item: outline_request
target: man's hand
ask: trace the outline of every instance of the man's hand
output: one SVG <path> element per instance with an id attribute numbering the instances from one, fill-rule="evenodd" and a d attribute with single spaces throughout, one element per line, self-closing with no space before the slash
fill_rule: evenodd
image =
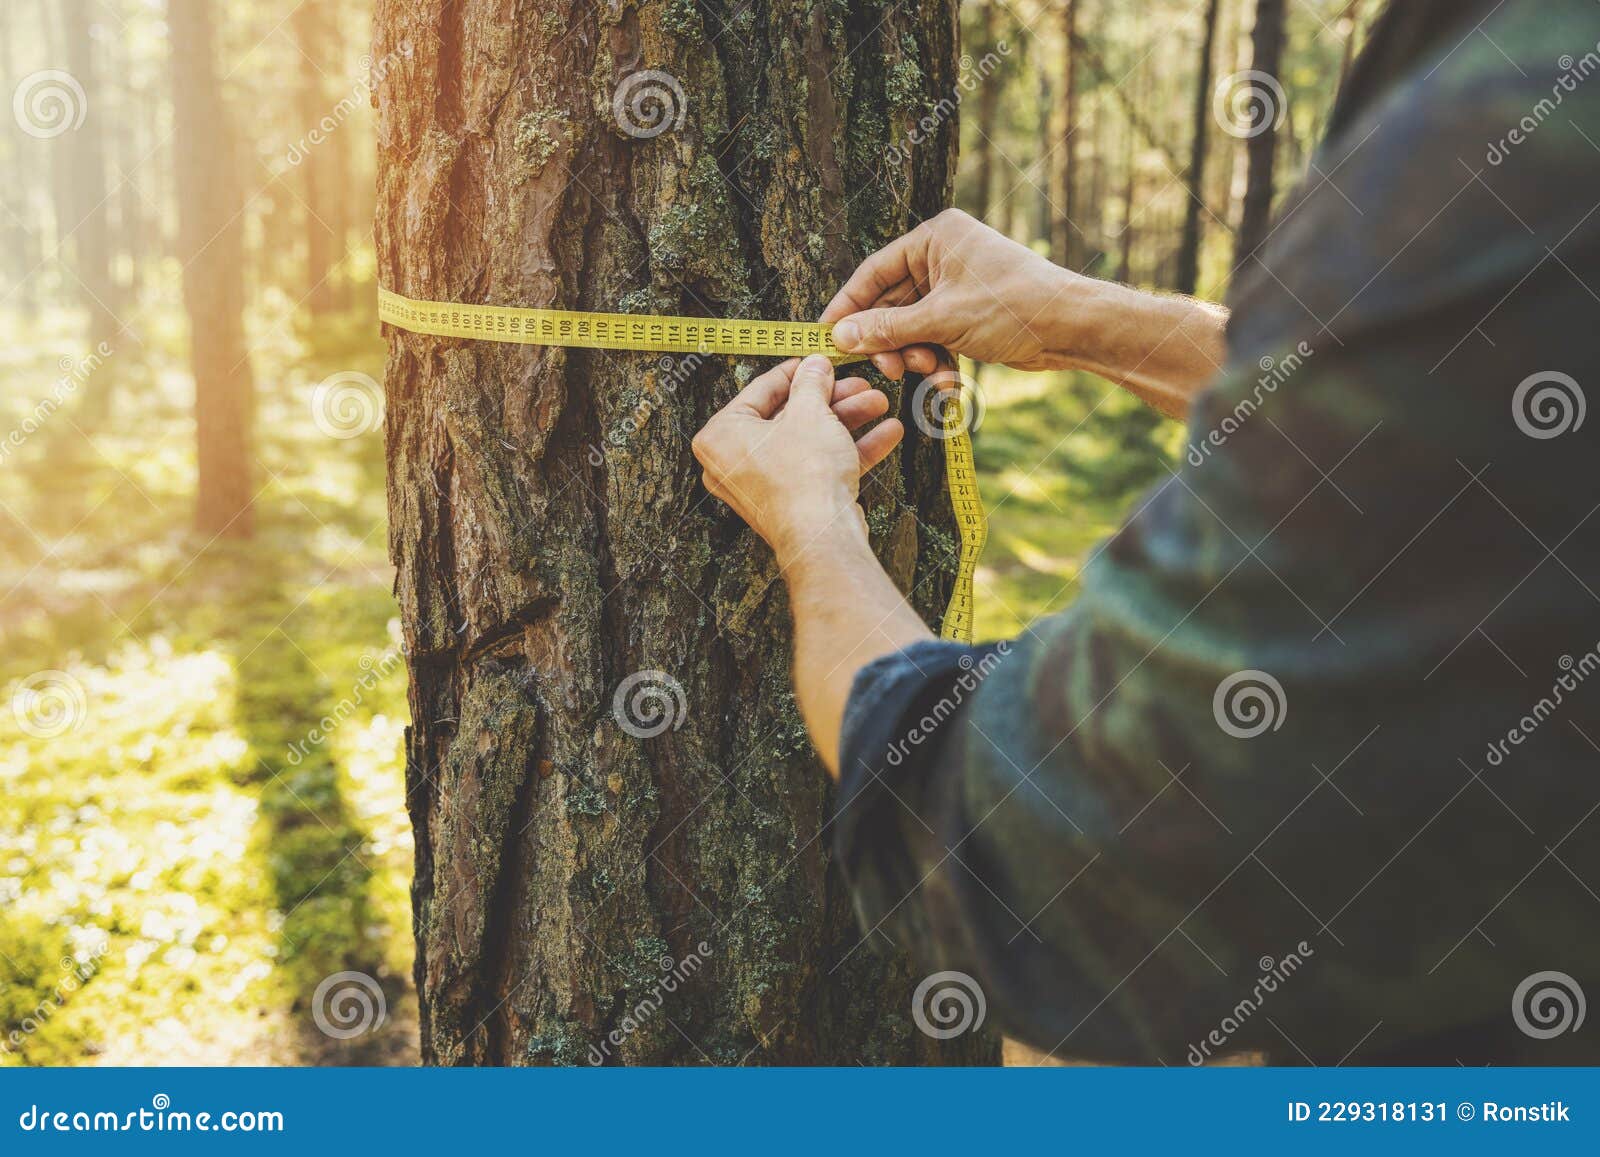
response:
<path id="1" fill-rule="evenodd" d="M 1071 350 L 1060 347 L 1065 336 L 1061 322 L 1099 282 L 1067 272 L 959 210 L 951 209 L 923 223 L 864 261 L 820 316 L 823 322 L 835 322 L 834 339 L 843 351 L 871 354 L 878 368 L 897 381 L 907 367 L 923 375 L 936 369 L 935 344 L 976 360 L 1006 364 L 1025 371 L 1063 368 L 1072 363 Z"/>
<path id="2" fill-rule="evenodd" d="M 958 210 L 947 210 L 872 255 L 858 268 L 820 317 L 834 324 L 834 341 L 845 352 L 869 355 L 881 371 L 897 381 L 907 369 L 923 375 L 940 368 L 939 346 L 978 361 L 1004 364 L 1022 370 L 1080 369 L 1095 373 L 1124 386 L 1165 414 L 1183 416 L 1191 398 L 1210 382 L 1225 355 L 1226 310 L 1182 296 L 1152 294 L 1066 271 Z"/>
<path id="3" fill-rule="evenodd" d="M 727 502 L 773 547 L 788 587 L 796 632 L 794 677 L 797 698 L 812 738 L 831 773 L 837 775 L 839 742 L 844 708 L 854 674 L 866 662 L 932 636 L 872 555 L 858 498 L 860 476 L 885 459 L 905 432 L 898 419 L 888 418 L 857 439 L 852 432 L 888 411 L 888 398 L 859 377 L 836 382 L 829 360 L 815 355 L 800 362 L 790 360 L 754 380 L 701 430 L 692 443 L 709 492 Z"/>
<path id="4" fill-rule="evenodd" d="M 802 361 L 791 360 L 758 377 L 709 421 L 694 439 L 693 450 L 704 469 L 704 484 L 710 493 L 728 503 L 775 551 L 784 569 L 811 544 L 842 522 L 850 531 L 864 531 L 863 513 L 857 503 L 860 476 L 884 459 L 900 441 L 904 430 L 897 418 L 883 421 L 857 440 L 851 432 L 886 413 L 889 399 L 860 377 L 836 381 L 832 364 L 825 357 L 813 356 Z"/>

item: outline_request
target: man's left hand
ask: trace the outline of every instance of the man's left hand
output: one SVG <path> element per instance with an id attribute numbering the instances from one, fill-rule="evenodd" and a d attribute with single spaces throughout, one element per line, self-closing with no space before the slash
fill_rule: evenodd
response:
<path id="1" fill-rule="evenodd" d="M 888 397 L 857 376 L 836 381 L 830 360 L 814 355 L 802 361 L 790 360 L 754 379 L 705 425 L 693 441 L 693 450 L 703 469 L 707 491 L 726 502 L 774 548 L 782 567 L 842 519 L 863 526 L 863 513 L 856 503 L 861 475 L 883 460 L 902 439 L 903 425 L 890 417 L 857 439 L 852 432 L 888 412 Z"/>

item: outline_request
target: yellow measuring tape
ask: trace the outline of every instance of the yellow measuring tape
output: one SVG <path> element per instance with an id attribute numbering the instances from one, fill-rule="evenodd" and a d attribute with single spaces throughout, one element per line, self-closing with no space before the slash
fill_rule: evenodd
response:
<path id="1" fill-rule="evenodd" d="M 823 354 L 837 361 L 852 360 L 833 345 L 830 324 L 804 322 L 706 319 L 693 317 L 603 313 L 416 300 L 379 288 L 379 320 L 412 332 L 445 337 L 552 346 L 640 351 L 783 357 Z M 943 618 L 941 633 L 945 639 L 972 641 L 974 604 L 973 583 L 977 560 L 986 537 L 986 520 L 978 492 L 971 440 L 964 421 L 965 403 L 960 399 L 945 407 L 943 437 L 948 488 L 960 538 L 955 584 Z"/>

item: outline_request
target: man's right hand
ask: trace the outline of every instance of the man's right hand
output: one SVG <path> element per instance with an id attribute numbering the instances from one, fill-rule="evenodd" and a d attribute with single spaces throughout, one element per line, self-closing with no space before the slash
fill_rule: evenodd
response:
<path id="1" fill-rule="evenodd" d="M 1191 398 L 1209 383 L 1224 358 L 1225 309 L 1188 298 L 1153 294 L 1069 272 L 954 208 L 916 227 L 864 261 L 820 316 L 834 325 L 834 341 L 843 352 L 866 354 L 883 373 L 898 381 L 907 369 L 928 375 L 941 367 L 937 346 L 977 361 L 1003 364 L 1026 371 L 1079 369 L 1097 373 L 1124 386 L 1164 413 L 1181 417 Z"/>
<path id="2" fill-rule="evenodd" d="M 1053 321 L 1071 313 L 1076 298 L 1098 283 L 1062 269 L 959 210 L 950 209 L 921 224 L 863 262 L 821 315 L 822 322 L 835 322 L 834 340 L 844 352 L 876 355 L 873 360 L 888 376 L 899 379 L 908 363 L 914 372 L 929 373 L 935 369 L 934 344 L 979 361 L 1006 364 L 1025 371 L 1065 368 L 1072 364 L 1071 350 L 1053 348 L 1062 337 Z"/>

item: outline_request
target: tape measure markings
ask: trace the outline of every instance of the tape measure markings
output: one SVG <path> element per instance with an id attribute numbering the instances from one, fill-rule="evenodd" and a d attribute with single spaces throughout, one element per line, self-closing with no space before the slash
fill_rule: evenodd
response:
<path id="1" fill-rule="evenodd" d="M 658 315 L 605 313 L 416 300 L 379 288 L 379 320 L 407 331 L 435 336 L 549 346 L 640 351 L 783 357 L 822 354 L 840 362 L 849 358 L 833 344 L 830 324 L 786 321 L 727 320 Z M 948 489 L 960 539 L 956 578 L 941 626 L 941 637 L 964 642 L 972 641 L 974 605 L 973 584 L 977 560 L 986 539 L 986 521 L 979 494 L 970 436 L 965 427 L 965 401 L 959 398 L 946 408 L 944 448 Z"/>

